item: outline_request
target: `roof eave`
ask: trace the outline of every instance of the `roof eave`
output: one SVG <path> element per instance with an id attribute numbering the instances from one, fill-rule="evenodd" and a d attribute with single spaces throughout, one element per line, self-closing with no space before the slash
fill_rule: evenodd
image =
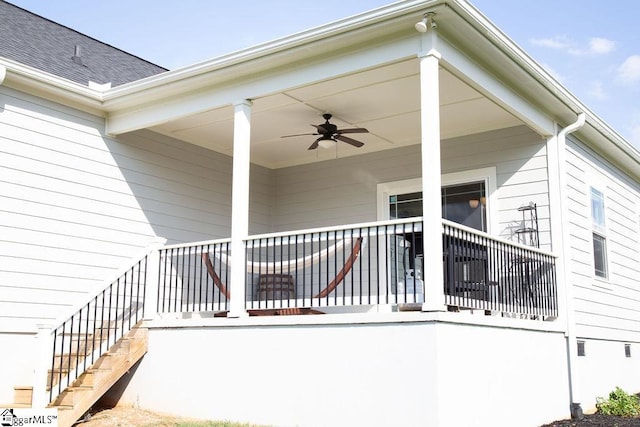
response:
<path id="1" fill-rule="evenodd" d="M 569 124 L 579 112 L 585 112 L 587 124 L 576 134 L 588 138 L 585 142 L 624 164 L 626 170 L 637 176 L 640 172 L 634 172 L 640 164 L 640 152 L 574 96 L 485 17 L 472 5 L 464 0 L 404 0 L 360 14 L 216 58 L 105 90 L 85 86 L 41 71 L 5 58 L 0 58 L 0 84 L 22 90 L 103 116 L 113 111 L 130 109 L 166 98 L 173 94 L 196 90 L 207 85 L 232 78 L 238 79 L 237 69 L 254 74 L 290 62 L 314 58 L 321 52 L 344 48 L 356 42 L 351 35 L 360 32 L 372 37 L 404 28 L 420 13 L 444 4 L 448 5 L 468 25 L 475 28 L 487 42 L 499 50 L 512 61 L 543 90 L 536 93 L 538 105 L 557 105 L 547 112 L 561 126 Z M 332 43 L 322 46 L 328 38 Z"/>
<path id="2" fill-rule="evenodd" d="M 103 91 L 98 90 L 42 71 L 37 69 L 0 56 L 0 85 L 23 91 L 56 102 L 82 109 L 93 114 L 104 116 L 102 101 Z"/>
<path id="3" fill-rule="evenodd" d="M 640 151 L 631 144 L 569 91 L 498 28 L 492 23 L 476 8 L 465 0 L 448 0 L 447 4 L 488 40 L 512 60 L 544 90 L 535 92 L 540 96 L 539 104 L 544 105 L 551 105 L 553 100 L 558 101 L 564 106 L 564 111 L 548 111 L 560 126 L 565 126 L 573 122 L 579 113 L 585 113 L 586 123 L 582 130 L 578 130 L 576 134 L 587 139 L 585 143 L 595 149 L 601 154 L 609 156 L 624 168 L 626 172 L 635 177 L 640 179 Z M 608 144 L 601 140 L 606 139 Z"/>
<path id="4" fill-rule="evenodd" d="M 445 3 L 447 0 L 406 0 L 401 1 L 298 33 L 215 58 L 119 86 L 106 91 L 104 95 L 105 107 L 108 111 L 130 108 L 169 96 L 177 91 L 181 92 L 198 89 L 202 85 L 232 77 L 237 78 L 237 74 L 229 71 L 246 65 L 253 75 L 267 69 L 274 68 L 285 63 L 316 58 L 319 54 L 316 45 L 331 37 L 332 45 L 327 50 L 339 50 L 355 43 L 350 37 L 339 37 L 364 29 L 375 31 L 375 25 L 404 17 L 408 20 L 414 20 L 416 15 L 429 8 Z M 405 23 L 398 22 L 396 29 L 406 29 Z M 389 32 L 394 30 L 394 26 L 385 25 L 384 31 Z M 314 43 L 314 49 L 304 49 Z M 258 62 L 268 57 L 270 61 Z"/>

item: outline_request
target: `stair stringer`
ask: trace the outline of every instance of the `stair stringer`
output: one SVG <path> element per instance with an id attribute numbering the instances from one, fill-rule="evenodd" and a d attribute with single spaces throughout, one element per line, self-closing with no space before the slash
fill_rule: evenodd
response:
<path id="1" fill-rule="evenodd" d="M 63 427 L 70 427 L 85 413 L 122 377 L 146 354 L 148 346 L 148 332 L 146 328 L 134 327 L 124 337 L 119 340 L 84 373 L 70 386 L 65 389 L 48 407 L 58 408 L 58 426 Z"/>

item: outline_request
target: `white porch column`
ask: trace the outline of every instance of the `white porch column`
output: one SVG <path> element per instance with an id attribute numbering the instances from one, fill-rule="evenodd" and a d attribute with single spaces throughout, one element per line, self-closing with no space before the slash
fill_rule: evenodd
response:
<path id="1" fill-rule="evenodd" d="M 439 84 L 439 62 L 441 55 L 436 49 L 438 36 L 434 29 L 430 28 L 427 32 L 422 35 L 422 51 L 419 56 L 420 64 L 421 116 L 421 160 L 422 164 L 423 214 L 424 270 L 425 301 L 422 307 L 422 311 L 442 311 L 446 309 L 445 305 L 443 276 L 441 182 L 440 129 Z"/>
<path id="2" fill-rule="evenodd" d="M 229 317 L 241 317 L 248 316 L 245 308 L 246 290 L 246 263 L 245 240 L 248 236 L 249 226 L 249 191 L 250 169 L 250 124 L 251 102 L 247 100 L 243 100 L 234 104 L 234 127 L 233 160 L 232 195 L 231 246 L 232 262 L 231 260 Z"/>

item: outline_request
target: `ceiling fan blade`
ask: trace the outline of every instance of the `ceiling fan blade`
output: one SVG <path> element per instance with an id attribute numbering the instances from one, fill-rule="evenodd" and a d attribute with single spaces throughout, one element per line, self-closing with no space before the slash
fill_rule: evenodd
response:
<path id="1" fill-rule="evenodd" d="M 349 144 L 356 147 L 361 147 L 365 144 L 361 142 L 345 136 L 339 135 L 335 135 L 334 138 L 341 141 Z"/>
<path id="2" fill-rule="evenodd" d="M 351 133 L 369 133 L 369 131 L 365 128 L 351 128 L 347 129 L 341 129 L 337 131 L 338 134 Z"/>
<path id="3" fill-rule="evenodd" d="M 302 136 L 319 135 L 318 133 L 305 133 L 303 134 L 295 134 L 282 136 L 279 138 L 284 138 L 293 137 Z"/>
<path id="4" fill-rule="evenodd" d="M 307 149 L 309 150 L 313 150 L 318 148 L 319 144 L 319 141 L 323 138 L 319 138 L 314 141 L 314 143 Z"/>

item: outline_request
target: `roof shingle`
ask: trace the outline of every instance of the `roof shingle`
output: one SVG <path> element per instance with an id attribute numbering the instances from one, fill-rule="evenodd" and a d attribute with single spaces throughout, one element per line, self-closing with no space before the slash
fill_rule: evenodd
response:
<path id="1" fill-rule="evenodd" d="M 0 33 L 4 35 L 0 39 L 0 56 L 4 57 L 87 86 L 89 81 L 101 84 L 109 83 L 116 86 L 167 71 L 166 69 L 64 26 L 32 13 L 7 2 L 0 0 Z M 79 59 L 73 57 L 79 47 Z"/>

